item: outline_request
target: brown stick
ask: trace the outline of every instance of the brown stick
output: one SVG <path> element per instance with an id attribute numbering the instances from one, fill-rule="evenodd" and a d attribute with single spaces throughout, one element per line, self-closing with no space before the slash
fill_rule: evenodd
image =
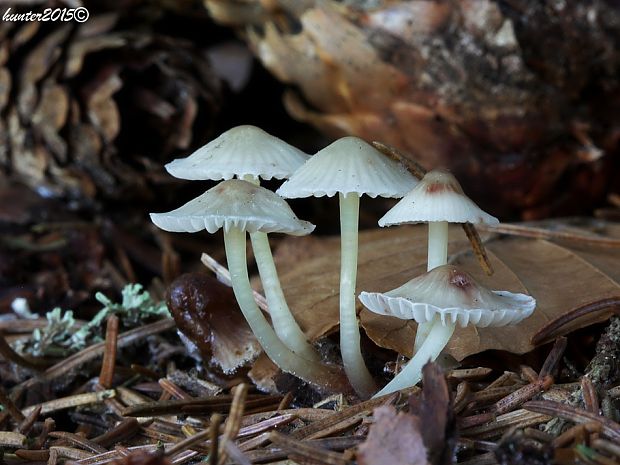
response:
<path id="1" fill-rule="evenodd" d="M 117 349 L 117 344 L 119 328 L 119 318 L 115 315 L 110 315 L 107 320 L 104 354 L 99 377 L 99 384 L 103 387 L 107 389 L 111 388 L 113 384 L 113 379 L 115 368 Z"/>
<path id="2" fill-rule="evenodd" d="M 531 341 L 532 345 L 539 345 L 551 339 L 560 333 L 563 327 L 575 320 L 587 314 L 616 310 L 620 307 L 620 296 L 616 296 L 588 303 L 570 310 L 551 321 L 541 328 L 532 336 Z"/>
<path id="3" fill-rule="evenodd" d="M 620 441 L 620 425 L 609 419 L 576 407 L 553 401 L 529 401 L 524 404 L 523 408 L 529 411 L 557 417 L 577 423 L 597 422 L 601 424 L 601 433 L 613 440 Z"/>
<path id="4" fill-rule="evenodd" d="M 13 401 L 7 394 L 0 385 L 0 403 L 6 410 L 11 417 L 18 423 L 24 422 L 25 417 L 17 406 L 15 405 Z"/>
<path id="5" fill-rule="evenodd" d="M 244 409 L 244 405 L 248 389 L 248 384 L 240 384 L 234 388 L 233 399 L 228 417 L 225 424 L 221 442 L 224 444 L 228 441 L 233 441 L 238 434 Z M 228 457 L 228 451 L 223 447 L 219 447 L 219 454 L 218 465 L 224 465 Z"/>
<path id="6" fill-rule="evenodd" d="M 223 419 L 222 415 L 216 413 L 212 415 L 211 414 L 209 432 L 211 442 L 210 445 L 209 461 L 209 465 L 217 465 L 219 458 L 219 432 L 221 423 Z"/>

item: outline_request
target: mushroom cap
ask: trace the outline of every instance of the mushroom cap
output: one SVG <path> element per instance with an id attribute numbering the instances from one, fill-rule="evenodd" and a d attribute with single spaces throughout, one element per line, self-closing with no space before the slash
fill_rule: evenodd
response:
<path id="1" fill-rule="evenodd" d="M 251 176 L 256 179 L 260 177 L 267 180 L 273 178 L 280 179 L 289 178 L 310 156 L 278 138 L 257 127 L 249 125 L 241 125 L 233 128 L 225 132 L 186 158 L 176 159 L 165 165 L 166 170 L 174 177 L 191 180 L 225 180 L 237 177 Z"/>
<path id="2" fill-rule="evenodd" d="M 226 231 L 234 227 L 250 232 L 260 231 L 267 233 L 277 232 L 300 236 L 310 234 L 316 228 L 313 224 L 298 219 L 285 200 L 269 190 L 245 181 L 236 179 L 231 179 L 220 183 L 203 194 L 171 212 L 150 214 L 152 222 L 161 229 L 172 232 L 195 232 L 207 229 L 208 233 L 213 233 L 223 227 Z"/>
<path id="3" fill-rule="evenodd" d="M 352 193 L 359 195 L 365 194 L 371 197 L 400 197 L 413 188 L 418 181 L 399 163 L 388 158 L 360 138 L 350 136 L 339 139 L 316 153 L 300 168 L 277 190 L 278 194 L 286 198 L 291 198 L 333 196 L 337 193 L 347 194 Z"/>
<path id="4" fill-rule="evenodd" d="M 419 183 L 403 198 L 379 220 L 378 224 L 383 227 L 392 225 L 425 222 L 446 221 L 456 223 L 472 223 L 476 224 L 483 223 L 492 225 L 499 223 L 498 219 L 481 210 L 474 202 L 465 195 L 458 181 L 451 173 L 439 170 L 434 170 L 427 173 Z"/>
<path id="5" fill-rule="evenodd" d="M 532 296 L 504 291 L 491 291 L 478 283 L 467 273 L 451 265 L 443 265 L 409 281 L 400 287 L 385 293 L 362 292 L 359 298 L 366 308 L 375 313 L 392 316 L 403 319 L 412 319 L 421 324 L 431 321 L 438 314 L 443 324 L 447 321 L 463 327 L 470 324 L 479 327 L 512 325 L 517 323 L 531 315 L 536 305 L 536 300 Z"/>

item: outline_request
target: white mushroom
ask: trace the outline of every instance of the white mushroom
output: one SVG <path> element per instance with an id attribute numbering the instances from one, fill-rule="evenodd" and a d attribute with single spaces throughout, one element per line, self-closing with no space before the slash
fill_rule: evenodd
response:
<path id="1" fill-rule="evenodd" d="M 245 125 L 235 127 L 225 132 L 186 158 L 177 159 L 166 165 L 168 172 L 178 178 L 194 180 L 226 180 L 236 177 L 258 185 L 260 178 L 267 180 L 288 178 L 308 159 L 308 155 L 287 143 L 255 126 Z M 282 341 L 297 354 L 305 358 L 318 361 L 320 357 L 309 342 L 291 313 L 282 290 L 266 233 L 258 231 L 249 233 L 253 249 L 275 331 Z"/>
<path id="2" fill-rule="evenodd" d="M 237 177 L 248 181 L 262 179 L 284 179 L 290 177 L 310 156 L 291 145 L 257 127 L 249 125 L 241 125 L 233 128 L 225 132 L 186 158 L 176 159 L 164 166 L 172 176 L 182 179 L 195 180 L 225 180 Z"/>
<path id="3" fill-rule="evenodd" d="M 503 291 L 491 291 L 478 283 L 468 274 L 451 265 L 441 265 L 393 290 L 383 293 L 362 292 L 358 298 L 370 311 L 403 319 L 411 319 L 430 326 L 430 332 L 412 358 L 402 371 L 375 396 L 381 396 L 416 384 L 421 378 L 421 369 L 429 360 L 433 360 L 439 355 L 450 339 L 457 324 L 462 327 L 472 325 L 480 327 L 513 325 L 530 316 L 535 308 L 536 302 L 531 296 Z"/>
<path id="4" fill-rule="evenodd" d="M 344 368 L 355 390 L 363 397 L 368 397 L 375 390 L 375 383 L 363 360 L 360 347 L 360 337 L 355 308 L 355 291 L 357 268 L 359 200 L 361 195 L 365 194 L 371 197 L 401 197 L 418 182 L 403 166 L 389 159 L 361 139 L 354 137 L 346 137 L 338 140 L 315 154 L 281 186 L 277 193 L 286 198 L 333 196 L 338 192 L 340 205 L 341 237 L 340 314 L 340 342 Z"/>
<path id="5" fill-rule="evenodd" d="M 342 383 L 337 370 L 303 358 L 292 351 L 279 339 L 254 301 L 247 270 L 246 255 L 246 231 L 251 233 L 259 231 L 265 233 L 276 232 L 298 235 L 308 234 L 314 229 L 314 225 L 298 219 L 284 200 L 271 191 L 242 180 L 229 180 L 221 183 L 179 208 L 170 212 L 150 214 L 152 221 L 162 229 L 175 232 L 195 232 L 203 230 L 213 233 L 222 228 L 224 232 L 225 249 L 234 293 L 240 307 L 254 334 L 271 360 L 283 370 L 319 386 L 342 388 Z"/>
<path id="6" fill-rule="evenodd" d="M 457 179 L 449 172 L 438 170 L 434 170 L 427 173 L 419 183 L 389 211 L 378 222 L 380 226 L 388 226 L 413 223 L 428 222 L 428 247 L 427 270 L 431 270 L 436 267 L 447 263 L 448 234 L 449 223 L 498 224 L 498 219 L 481 210 L 474 202 L 465 195 Z M 430 329 L 430 324 L 420 324 L 417 331 L 414 352 L 418 349 Z"/>

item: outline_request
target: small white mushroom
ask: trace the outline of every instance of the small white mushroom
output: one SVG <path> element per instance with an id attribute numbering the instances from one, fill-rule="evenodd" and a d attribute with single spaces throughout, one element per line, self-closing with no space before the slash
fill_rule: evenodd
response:
<path id="1" fill-rule="evenodd" d="M 286 198 L 333 196 L 338 192 L 340 205 L 341 239 L 340 312 L 340 345 L 345 371 L 354 388 L 361 397 L 369 397 L 375 388 L 375 383 L 363 360 L 360 347 L 360 337 L 355 308 L 355 291 L 357 268 L 359 203 L 361 195 L 365 194 L 371 197 L 401 197 L 418 182 L 403 166 L 389 159 L 361 139 L 354 137 L 346 137 L 338 140 L 315 154 L 281 186 L 277 193 Z"/>
<path id="2" fill-rule="evenodd" d="M 231 179 L 235 177 L 249 181 L 261 179 L 284 179 L 289 177 L 310 157 L 306 153 L 257 127 L 249 125 L 241 125 L 233 128 L 225 132 L 186 158 L 176 159 L 164 166 L 172 176 L 182 179 L 195 180 L 212 180 L 216 181 Z"/>
<path id="3" fill-rule="evenodd" d="M 449 223 L 498 224 L 498 219 L 481 210 L 470 198 L 465 195 L 459 182 L 450 172 L 438 170 L 434 170 L 427 173 L 419 183 L 389 211 L 378 222 L 380 226 L 388 226 L 413 223 L 428 222 L 428 245 L 427 270 L 431 270 L 436 267 L 447 263 L 448 236 L 448 229 Z M 430 323 L 418 325 L 414 350 L 418 349 L 430 329 Z"/>
<path id="4" fill-rule="evenodd" d="M 310 156 L 289 144 L 257 127 L 249 125 L 241 125 L 228 130 L 186 158 L 177 159 L 166 165 L 168 172 L 178 178 L 194 180 L 226 180 L 236 177 L 258 185 L 260 179 L 282 179 L 290 177 Z M 289 348 L 299 355 L 310 360 L 318 361 L 320 356 L 309 342 L 292 315 L 282 290 L 266 233 L 257 231 L 250 233 L 253 250 L 275 331 L 278 336 Z"/>
<path id="5" fill-rule="evenodd" d="M 150 214 L 152 221 L 159 227 L 167 231 L 178 232 L 195 232 L 203 230 L 213 233 L 222 228 L 224 232 L 225 249 L 234 293 L 240 307 L 254 334 L 270 359 L 283 370 L 318 386 L 330 388 L 336 386 L 342 389 L 342 380 L 335 369 L 304 358 L 291 351 L 278 337 L 254 301 L 247 270 L 246 255 L 246 231 L 251 233 L 259 231 L 264 233 L 277 232 L 295 235 L 307 235 L 314 229 L 314 225 L 298 219 L 284 200 L 269 190 L 242 180 L 226 180 L 179 208 L 170 212 Z"/>
<path id="6" fill-rule="evenodd" d="M 536 305 L 535 299 L 530 296 L 506 291 L 491 291 L 477 282 L 467 273 L 450 264 L 437 267 L 393 290 L 383 293 L 362 292 L 358 298 L 371 312 L 415 321 L 419 324 L 426 324 L 430 326 L 430 332 L 405 368 L 374 397 L 381 396 L 416 384 L 421 378 L 421 371 L 424 364 L 435 359 L 447 344 L 451 337 L 457 324 L 462 327 L 469 325 L 480 327 L 513 325 L 530 316 Z"/>

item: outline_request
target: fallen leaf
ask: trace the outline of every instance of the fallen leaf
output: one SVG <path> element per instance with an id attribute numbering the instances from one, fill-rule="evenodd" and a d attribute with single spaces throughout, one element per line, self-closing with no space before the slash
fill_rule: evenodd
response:
<path id="1" fill-rule="evenodd" d="M 391 406 L 383 406 L 375 409 L 373 413 L 375 421 L 369 430 L 368 437 L 359 447 L 357 455 L 358 463 L 362 465 L 427 465 L 427 452 L 423 442 L 420 430 L 420 419 L 413 415 L 401 412 L 397 413 L 395 408 Z"/>
<path id="2" fill-rule="evenodd" d="M 577 243 L 482 234 L 495 273 L 489 277 L 485 275 L 469 247 L 469 242 L 459 226 L 450 228 L 449 261 L 462 268 L 491 289 L 531 294 L 537 301 L 537 307 L 532 316 L 517 325 L 500 328 L 458 328 L 447 347 L 447 352 L 458 360 L 489 349 L 498 349 L 520 354 L 532 350 L 531 337 L 547 323 L 572 308 L 600 299 L 620 295 L 620 248 L 586 247 Z M 326 247 L 314 247 L 320 255 L 300 261 L 287 262 L 281 258 L 278 267 L 283 288 L 290 306 L 301 327 L 313 340 L 338 329 L 339 243 L 331 238 L 326 238 Z M 421 225 L 365 231 L 360 234 L 359 249 L 357 291 L 385 291 L 395 288 L 426 270 L 427 228 Z M 360 321 L 367 334 L 377 345 L 411 356 L 416 324 L 405 320 L 377 315 L 368 311 L 358 302 Z M 562 334 L 607 319 L 608 313 L 600 312 L 581 319 L 565 327 Z M 610 237 L 620 237 L 620 229 L 610 224 L 604 228 L 604 233 Z"/>

